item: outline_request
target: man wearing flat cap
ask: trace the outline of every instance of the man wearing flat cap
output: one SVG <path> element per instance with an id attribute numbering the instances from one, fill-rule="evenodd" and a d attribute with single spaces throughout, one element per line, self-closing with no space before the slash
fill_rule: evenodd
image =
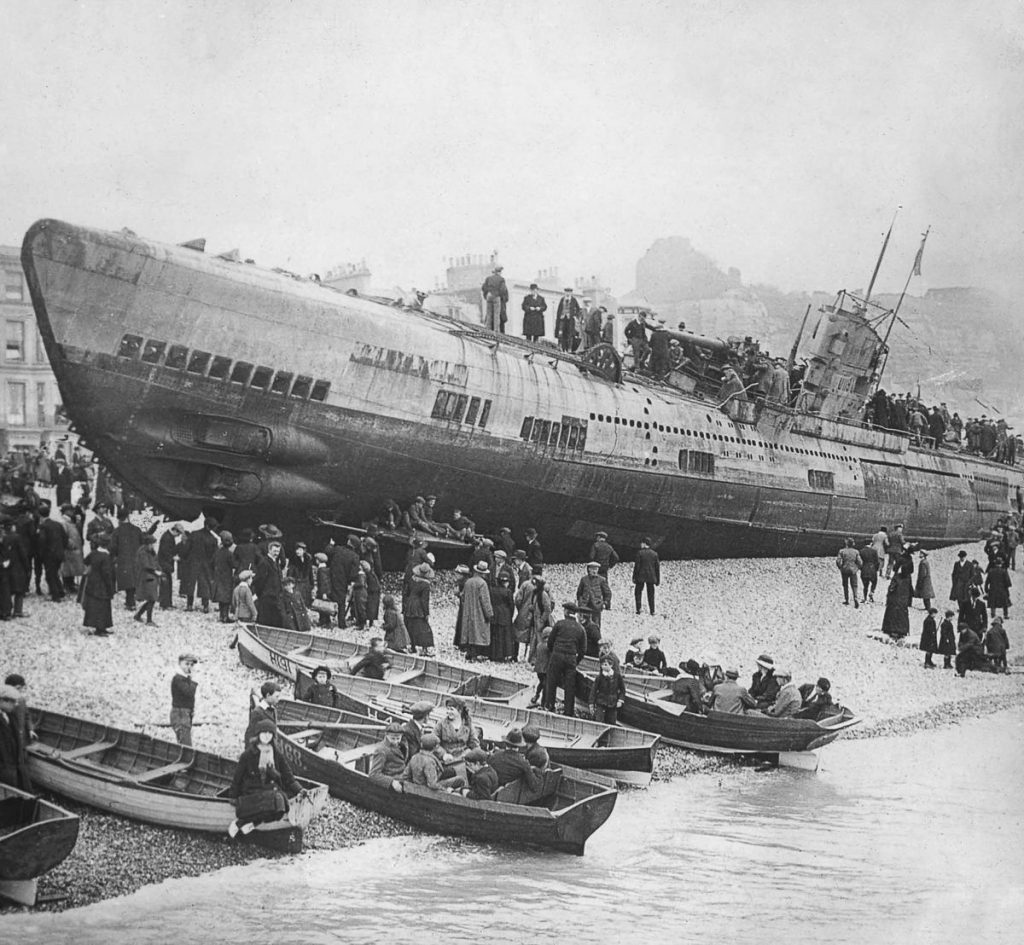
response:
<path id="1" fill-rule="evenodd" d="M 601 617 L 602 611 L 610 609 L 612 601 L 612 593 L 606 578 L 599 573 L 601 565 L 598 560 L 592 560 L 586 564 L 586 573 L 581 579 L 577 590 L 576 599 L 577 607 L 586 608 L 597 627 L 601 628 Z"/>
<path id="2" fill-rule="evenodd" d="M 433 702 L 422 700 L 411 705 L 409 710 L 411 718 L 402 725 L 402 746 L 407 758 L 411 759 L 420 749 L 422 739 L 428 728 L 430 712 L 436 707 Z"/>
<path id="3" fill-rule="evenodd" d="M 450 792 L 463 789 L 467 782 L 460 776 L 442 777 L 444 767 L 440 756 L 441 750 L 438 737 L 431 732 L 423 734 L 419 752 L 410 758 L 402 780 L 433 790 Z"/>
<path id="4" fill-rule="evenodd" d="M 595 535 L 595 539 L 590 550 L 589 558 L 599 563 L 598 573 L 603 577 L 607 578 L 611 567 L 615 566 L 620 560 L 618 554 L 608 540 L 608 534 L 604 531 L 598 531 Z"/>
<path id="5" fill-rule="evenodd" d="M 577 676 L 576 667 L 586 654 L 587 638 L 585 630 L 575 618 L 577 605 L 568 600 L 563 604 L 564 618 L 556 622 L 546 643 L 550 657 L 545 680 L 543 706 L 547 711 L 554 712 L 557 688 L 562 687 L 564 695 L 564 715 L 574 718 Z"/>
<path id="6" fill-rule="evenodd" d="M 714 687 L 711 707 L 716 711 L 731 714 L 743 715 L 757 707 L 757 703 L 745 688 L 738 683 L 739 672 L 734 667 L 725 670 L 726 679 Z"/>
<path id="7" fill-rule="evenodd" d="M 528 341 L 537 342 L 545 333 L 544 314 L 547 308 L 547 302 L 539 292 L 537 283 L 531 283 L 529 292 L 522 301 L 523 321 L 523 334 Z"/>
<path id="8" fill-rule="evenodd" d="M 556 314 L 555 333 L 559 347 L 563 351 L 568 352 L 574 350 L 574 341 L 576 337 L 576 326 L 581 314 L 580 302 L 574 296 L 572 287 L 566 287 L 563 296 L 559 301 Z"/>
<path id="9" fill-rule="evenodd" d="M 492 753 L 489 759 L 490 766 L 495 770 L 500 787 L 521 779 L 527 789 L 535 792 L 540 789 L 542 782 L 537 773 L 527 761 L 524 755 L 526 744 L 520 728 L 511 728 L 506 735 L 503 746 Z"/>
<path id="10" fill-rule="evenodd" d="M 485 327 L 496 332 L 504 333 L 507 319 L 507 304 L 509 296 L 506 283 L 502 274 L 503 268 L 500 264 L 496 264 L 491 274 L 486 277 L 481 287 L 481 291 L 484 303 L 485 318 L 484 323 Z"/>
<path id="11" fill-rule="evenodd" d="M 462 791 L 463 796 L 473 800 L 491 800 L 495 791 L 500 787 L 498 776 L 494 769 L 490 766 L 487 752 L 479 748 L 475 748 L 468 751 L 463 757 L 469 778 L 470 786 Z"/>
<path id="12" fill-rule="evenodd" d="M 393 721 L 386 726 L 382 742 L 376 745 L 370 757 L 368 777 L 386 784 L 401 793 L 401 780 L 409 759 L 403 746 L 403 728 L 401 723 Z"/>

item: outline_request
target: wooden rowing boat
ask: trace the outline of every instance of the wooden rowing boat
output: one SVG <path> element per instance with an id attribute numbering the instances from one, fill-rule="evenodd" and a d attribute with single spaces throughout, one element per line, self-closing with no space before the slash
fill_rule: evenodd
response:
<path id="1" fill-rule="evenodd" d="M 373 743 L 380 740 L 361 728 L 351 731 L 343 727 L 318 729 L 311 725 L 309 730 L 286 736 L 280 728 L 274 741 L 295 771 L 328 784 L 334 796 L 431 832 L 461 836 L 480 841 L 536 846 L 582 855 L 588 838 L 609 818 L 618 795 L 613 780 L 564 766 L 550 768 L 542 773 L 543 785 L 538 793 L 530 793 L 518 781 L 500 788 L 493 801 L 479 801 L 402 782 L 403 792 L 395 792 L 389 779 L 370 778 L 368 772 Z"/>
<path id="2" fill-rule="evenodd" d="M 70 855 L 76 844 L 79 832 L 79 818 L 60 807 L 37 796 L 0 782 L 0 895 L 22 905 L 32 906 L 36 904 L 38 878 L 59 864 Z"/>
<path id="3" fill-rule="evenodd" d="M 294 681 L 299 668 L 309 672 L 318 665 L 328 665 L 332 671 L 347 674 L 351 664 L 369 652 L 369 646 L 325 636 L 251 624 L 239 624 L 237 652 L 243 665 L 273 673 Z M 469 697 L 526 704 L 533 687 L 471 669 L 412 655 L 389 652 L 388 657 L 392 665 L 390 681 L 427 689 Z"/>
<path id="4" fill-rule="evenodd" d="M 628 724 L 659 735 L 668 743 L 695 750 L 734 754 L 765 754 L 770 755 L 811 752 L 835 740 L 842 731 L 859 723 L 860 719 L 844 707 L 832 718 L 818 722 L 807 719 L 778 719 L 758 713 L 737 715 L 712 711 L 700 715 L 684 710 L 682 705 L 668 701 L 671 693 L 665 677 L 625 674 L 626 700 L 618 715 Z M 588 657 L 581 662 L 577 674 L 577 698 L 589 699 L 590 686 L 598 670 L 598 660 Z"/>
<path id="5" fill-rule="evenodd" d="M 38 786 L 108 812 L 154 824 L 223 835 L 234 818 L 234 807 L 227 795 L 235 769 L 235 761 L 209 752 L 54 712 L 42 711 L 35 728 L 38 738 L 28 746 L 30 775 Z M 260 825 L 247 837 L 262 846 L 281 852 L 298 852 L 302 849 L 303 830 L 326 804 L 327 788 L 322 784 L 299 781 L 305 792 L 292 800 L 285 820 Z"/>
<path id="6" fill-rule="evenodd" d="M 471 698 L 466 700 L 475 724 L 481 728 L 484 740 L 491 743 L 499 743 L 509 728 L 533 724 L 541 731 L 540 744 L 546 748 L 552 763 L 594 771 L 621 782 L 637 786 L 647 786 L 651 781 L 659 737 L 647 732 Z M 367 678 L 337 675 L 331 680 L 338 693 L 339 708 L 385 720 L 411 718 L 411 704 L 420 701 L 434 702 L 436 709 L 431 718 L 438 722 L 444 715 L 444 700 L 451 694 Z M 327 721 L 332 710 L 304 702 L 289 702 L 285 711 L 279 706 L 279 717 L 319 719 Z M 312 683 L 310 675 L 300 668 L 295 687 L 296 698 L 301 698 Z"/>

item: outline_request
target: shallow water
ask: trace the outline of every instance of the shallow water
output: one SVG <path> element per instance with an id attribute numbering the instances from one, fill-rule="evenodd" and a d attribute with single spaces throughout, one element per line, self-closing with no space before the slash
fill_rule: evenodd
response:
<path id="1" fill-rule="evenodd" d="M 585 858 L 507 850 L 429 836 L 375 841 L 359 848 L 227 869 L 207 877 L 171 881 L 130 896 L 63 914 L 0 917 L 0 939 L 20 943 L 157 943 L 201 940 L 226 943 L 429 942 L 444 943 L 550 941 L 557 935 L 581 943 L 752 939 L 769 942 L 807 934 L 829 943 L 918 942 L 1001 942 L 1016 939 L 1024 912 L 1024 765 L 1024 708 L 909 737 L 836 742 L 827 748 L 819 774 L 787 770 L 694 777 L 621 794 L 614 815 L 590 841 Z"/>

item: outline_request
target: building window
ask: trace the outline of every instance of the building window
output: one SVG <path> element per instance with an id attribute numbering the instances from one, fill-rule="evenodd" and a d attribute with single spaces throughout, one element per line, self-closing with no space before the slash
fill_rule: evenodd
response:
<path id="1" fill-rule="evenodd" d="M 22 382 L 7 382 L 7 425 L 22 427 L 26 425 L 26 384 Z"/>
<path id="2" fill-rule="evenodd" d="M 6 324 L 5 347 L 5 361 L 10 362 L 25 362 L 25 323 L 20 320 L 8 320 Z"/>
<path id="3" fill-rule="evenodd" d="M 834 474 L 829 471 L 823 471 L 808 469 L 808 479 L 810 487 L 815 490 L 833 492 L 834 490 Z"/>
<path id="4" fill-rule="evenodd" d="M 24 301 L 24 288 L 22 274 L 19 270 L 8 269 L 4 271 L 4 298 L 8 301 Z"/>
<path id="5" fill-rule="evenodd" d="M 157 364 L 161 363 L 166 346 L 166 342 L 155 340 L 147 340 L 142 351 L 142 361 L 146 363 Z"/>
<path id="6" fill-rule="evenodd" d="M 42 427 L 47 427 L 46 394 L 46 386 L 45 382 L 37 382 L 36 386 L 37 400 L 37 426 Z"/>
<path id="7" fill-rule="evenodd" d="M 46 364 L 47 360 L 44 346 L 40 331 L 38 330 L 38 326 L 34 326 L 35 344 L 35 363 L 40 364 Z"/>
<path id="8" fill-rule="evenodd" d="M 319 380 L 314 383 L 312 391 L 310 396 L 311 400 L 320 401 L 325 401 L 330 388 L 330 383 L 323 380 Z"/>

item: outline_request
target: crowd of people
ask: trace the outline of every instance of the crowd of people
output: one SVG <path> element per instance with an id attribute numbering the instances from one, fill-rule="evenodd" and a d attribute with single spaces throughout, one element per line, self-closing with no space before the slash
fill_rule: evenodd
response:
<path id="1" fill-rule="evenodd" d="M 858 589 L 864 602 L 873 602 L 879 577 L 889 581 L 881 630 L 896 641 L 910 635 L 910 612 L 914 599 L 921 599 L 925 615 L 919 646 L 925 652 L 924 667 L 934 668 L 933 655 L 943 655 L 945 668 L 955 667 L 958 677 L 970 670 L 1008 672 L 1006 654 L 1010 644 L 1004 627 L 1011 605 L 1011 572 L 1015 570 L 1017 549 L 1024 535 L 1020 513 L 1000 515 L 984 544 L 985 566 L 961 549 L 953 567 L 948 600 L 956 603 L 956 609 L 945 609 L 943 620 L 937 625 L 938 608 L 931 605 L 937 599 L 928 552 L 905 537 L 902 524 L 897 524 L 891 533 L 884 525 L 858 549 L 853 538 L 847 538 L 835 561 L 842 583 L 844 605 L 859 606 Z"/>

